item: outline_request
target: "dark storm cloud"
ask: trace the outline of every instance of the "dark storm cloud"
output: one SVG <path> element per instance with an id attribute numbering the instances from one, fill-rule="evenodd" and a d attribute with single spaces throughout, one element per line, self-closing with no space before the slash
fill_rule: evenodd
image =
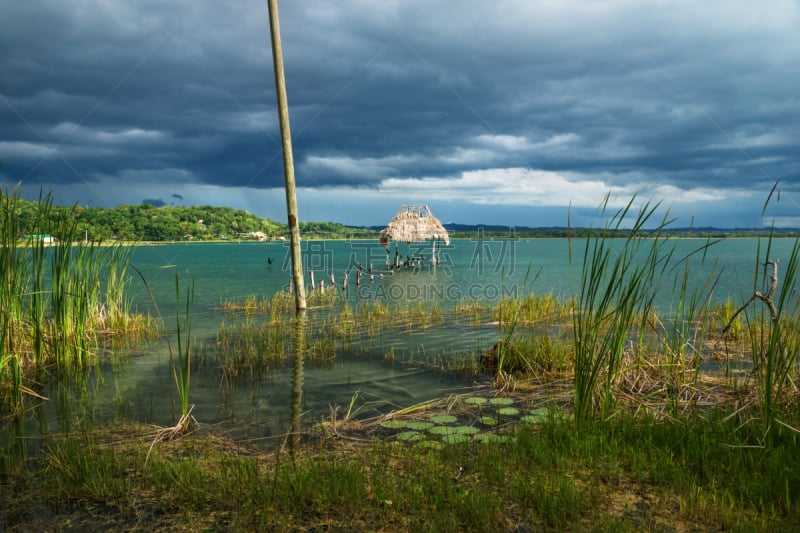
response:
<path id="1" fill-rule="evenodd" d="M 777 178 L 789 192 L 800 183 L 800 168 L 795 153 L 800 131 L 800 39 L 797 35 L 798 4 L 785 0 L 757 6 L 747 2 L 541 2 L 501 0 L 491 3 L 445 1 L 366 2 L 351 0 L 333 3 L 303 1 L 281 2 L 281 21 L 298 185 L 313 189 L 337 187 L 358 191 L 423 187 L 438 178 L 473 187 L 482 180 L 476 170 L 498 180 L 497 169 L 530 169 L 513 175 L 520 179 L 551 179 L 630 191 L 655 185 L 689 193 L 695 188 L 767 190 Z M 34 184 L 85 186 L 87 195 L 106 186 L 100 204 L 120 201 L 107 187 L 135 183 L 182 187 L 197 185 L 264 190 L 282 186 L 282 161 L 279 147 L 266 8 L 263 2 L 80 2 L 7 2 L 0 6 L 0 101 L 2 178 Z M 568 205 L 555 186 L 553 190 L 550 205 Z M 464 196 L 466 202 L 482 202 L 481 196 Z"/>

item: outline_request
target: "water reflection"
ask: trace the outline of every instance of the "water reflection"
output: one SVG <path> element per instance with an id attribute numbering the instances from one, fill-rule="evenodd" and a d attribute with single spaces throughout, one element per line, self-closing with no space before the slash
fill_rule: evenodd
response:
<path id="1" fill-rule="evenodd" d="M 294 335 L 293 365 L 291 394 L 290 401 L 291 411 L 290 418 L 291 420 L 289 434 L 289 450 L 293 457 L 294 451 L 297 445 L 301 430 L 301 418 L 303 375 L 303 369 L 305 353 L 307 348 L 307 334 L 306 330 L 307 322 L 307 310 L 298 310 L 296 318 L 293 322 Z"/>

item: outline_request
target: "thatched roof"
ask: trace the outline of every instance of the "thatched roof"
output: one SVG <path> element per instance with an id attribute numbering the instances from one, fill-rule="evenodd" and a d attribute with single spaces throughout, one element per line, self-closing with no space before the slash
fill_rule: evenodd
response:
<path id="1" fill-rule="evenodd" d="M 400 241 L 408 243 L 438 239 L 444 240 L 447 245 L 450 241 L 448 233 L 439 220 L 433 216 L 427 205 L 403 205 L 385 229 L 381 231 L 379 239 L 380 244 L 388 245 L 391 240 Z"/>

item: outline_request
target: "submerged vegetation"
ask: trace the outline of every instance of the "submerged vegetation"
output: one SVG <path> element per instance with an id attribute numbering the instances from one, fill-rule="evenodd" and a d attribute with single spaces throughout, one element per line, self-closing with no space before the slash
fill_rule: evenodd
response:
<path id="1" fill-rule="evenodd" d="M 800 307 L 796 288 L 800 243 L 785 257 L 775 257 L 769 235 L 754 258 L 753 297 L 742 302 L 713 300 L 717 274 L 695 280 L 693 268 L 713 259 L 714 240 L 700 240 L 691 254 L 678 257 L 667 217 L 653 224 L 658 206 L 645 205 L 635 214 L 633 201 L 609 216 L 605 227 L 569 241 L 572 267 L 580 273 L 574 297 L 563 299 L 547 293 L 492 300 L 463 300 L 448 308 L 438 301 L 360 301 L 339 290 L 313 290 L 308 297 L 309 312 L 297 321 L 291 293 L 219 302 L 220 327 L 212 338 L 194 339 L 190 321 L 194 290 L 175 281 L 177 352 L 169 358 L 183 422 L 168 431 L 123 422 L 41 437 L 42 453 L 1 451 L 0 487 L 9 497 L 0 514 L 0 528 L 143 528 L 189 530 L 216 529 L 290 531 L 310 529 L 488 531 L 565 530 L 780 530 L 795 527 L 800 519 L 799 391 Z M 1 258 L 3 319 L 0 388 L 9 415 L 19 412 L 24 395 L 34 393 L 27 375 L 88 363 L 99 353 L 95 346 L 113 332 L 149 331 L 124 300 L 129 258 L 124 248 L 72 243 L 79 226 L 67 216 L 57 231 L 72 238 L 49 248 L 36 241 L 20 244 L 13 195 L 5 197 Z M 392 364 L 426 367 L 472 377 L 477 384 L 471 393 L 405 407 L 371 418 L 361 417 L 358 391 L 344 414 L 332 405 L 329 419 L 309 421 L 300 434 L 303 364 L 332 365 L 346 352 L 348 357 L 380 357 Z M 192 373 L 197 364 L 215 366 L 221 387 L 259 382 L 290 362 L 295 363 L 292 430 L 265 448 L 191 420 Z M 396 339 L 440 332 L 455 336 L 477 330 L 493 332 L 495 346 L 477 346 L 469 353 L 430 353 L 422 343 L 402 345 Z M 658 294 L 669 295 L 668 307 L 654 305 Z"/>
<path id="2" fill-rule="evenodd" d="M 61 371 L 94 363 L 104 344 L 112 343 L 121 337 L 129 339 L 153 335 L 157 327 L 151 317 L 133 312 L 125 295 L 125 286 L 129 282 L 127 271 L 130 260 L 130 249 L 114 245 L 102 247 L 100 242 L 80 240 L 74 212 L 62 210 L 56 214 L 49 196 L 41 198 L 33 215 L 32 235 L 25 239 L 18 214 L 18 203 L 22 201 L 15 192 L 0 195 L 0 333 L 0 405 L 12 412 L 20 412 L 25 395 L 37 395 L 31 385 L 52 369 Z M 59 235 L 60 239 L 53 243 L 44 238 L 50 235 Z"/>

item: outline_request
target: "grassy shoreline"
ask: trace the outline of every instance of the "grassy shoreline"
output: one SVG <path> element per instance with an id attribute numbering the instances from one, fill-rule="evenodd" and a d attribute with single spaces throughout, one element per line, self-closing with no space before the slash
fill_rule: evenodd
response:
<path id="1" fill-rule="evenodd" d="M 357 438 L 311 438 L 291 457 L 284 452 L 259 452 L 206 428 L 172 442 L 151 445 L 152 427 L 120 424 L 65 436 L 47 437 L 41 457 L 16 462 L 4 456 L 0 485 L 7 496 L 0 515 L 0 525 L 9 530 L 81 528 L 111 530 L 197 531 L 214 530 L 304 531 L 326 529 L 357 531 L 531 531 L 546 530 L 765 531 L 792 530 L 800 518 L 800 463 L 796 433 L 783 432 L 768 450 L 757 444 L 758 437 L 731 411 L 721 410 L 687 421 L 624 416 L 578 430 L 575 425 L 552 419 L 514 429 L 514 439 L 502 444 L 468 443 L 433 449 L 401 443 Z"/>

